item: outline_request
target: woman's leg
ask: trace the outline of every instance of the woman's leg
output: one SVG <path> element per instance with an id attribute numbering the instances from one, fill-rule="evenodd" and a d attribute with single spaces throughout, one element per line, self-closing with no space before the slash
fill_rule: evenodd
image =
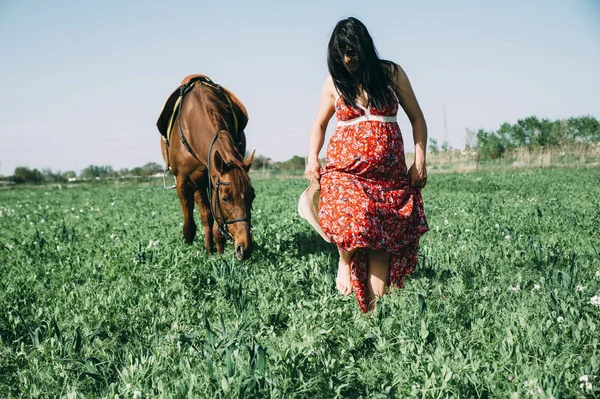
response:
<path id="1" fill-rule="evenodd" d="M 390 270 L 389 262 L 390 260 L 389 252 L 381 251 L 369 250 L 368 257 L 368 291 L 370 304 L 369 305 L 369 311 L 375 310 L 377 299 L 384 295 L 386 287 L 387 287 Z"/>
<path id="2" fill-rule="evenodd" d="M 349 295 L 352 291 L 352 286 L 350 272 L 350 262 L 356 250 L 356 249 L 346 252 L 338 248 L 338 251 L 340 256 L 338 266 L 338 270 L 336 282 L 336 286 L 339 292 L 344 295 Z"/>

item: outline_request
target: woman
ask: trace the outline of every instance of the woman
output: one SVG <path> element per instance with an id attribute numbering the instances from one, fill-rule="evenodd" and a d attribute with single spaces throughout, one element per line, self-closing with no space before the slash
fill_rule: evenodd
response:
<path id="1" fill-rule="evenodd" d="M 321 101 L 316 119 L 310 133 L 308 161 L 305 174 L 309 180 L 314 176 L 320 180 L 319 219 L 325 234 L 337 245 L 340 257 L 336 285 L 344 296 L 354 292 L 363 312 L 375 309 L 377 298 L 383 295 L 386 287 L 393 285 L 401 288 L 404 278 L 416 268 L 419 237 L 429 230 L 424 212 L 420 191 L 427 183 L 426 158 L 427 127 L 421 110 L 406 74 L 400 66 L 390 61 L 379 59 L 372 38 L 363 23 L 353 17 L 338 22 L 329 41 L 327 62 L 330 74 L 322 87 Z M 415 147 L 415 160 L 410 169 L 406 169 L 403 141 L 396 117 L 398 105 L 402 107 L 412 124 Z M 326 164 L 324 170 L 318 161 L 318 155 L 323 145 L 327 124 L 335 112 L 338 123 L 327 149 Z"/>

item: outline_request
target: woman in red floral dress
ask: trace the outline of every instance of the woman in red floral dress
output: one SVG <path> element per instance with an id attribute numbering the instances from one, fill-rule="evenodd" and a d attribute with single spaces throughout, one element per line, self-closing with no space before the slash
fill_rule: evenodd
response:
<path id="1" fill-rule="evenodd" d="M 363 312 L 374 309 L 378 297 L 382 296 L 388 286 L 401 287 L 404 280 L 416 267 L 419 238 L 429 230 L 424 212 L 420 190 L 425 186 L 427 178 L 425 153 L 427 138 L 426 122 L 406 74 L 400 66 L 390 61 L 379 59 L 371 37 L 364 25 L 354 17 L 339 22 L 333 30 L 328 49 L 328 66 L 330 74 L 323 85 L 318 114 L 310 134 L 306 176 L 309 180 L 313 175 L 320 179 L 319 220 L 326 235 L 337 245 L 340 256 L 336 286 L 341 293 L 347 295 L 354 292 Z M 396 117 L 400 104 L 411 122 L 415 144 L 415 160 L 410 169 L 406 168 L 403 141 Z M 334 113 L 338 122 L 327 149 L 326 164 L 324 170 L 318 161 L 318 155 L 323 145 L 327 125 Z"/>

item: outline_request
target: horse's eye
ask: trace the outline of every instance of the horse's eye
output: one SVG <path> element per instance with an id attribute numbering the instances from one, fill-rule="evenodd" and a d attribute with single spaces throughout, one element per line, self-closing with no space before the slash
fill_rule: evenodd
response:
<path id="1" fill-rule="evenodd" d="M 232 200 L 228 197 L 222 197 L 221 200 L 223 203 L 230 203 L 231 201 Z"/>

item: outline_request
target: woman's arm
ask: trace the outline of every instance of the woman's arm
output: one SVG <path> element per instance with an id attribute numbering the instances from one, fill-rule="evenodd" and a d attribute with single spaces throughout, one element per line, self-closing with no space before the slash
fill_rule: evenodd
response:
<path id="1" fill-rule="evenodd" d="M 327 125 L 334 113 L 334 97 L 335 89 L 332 78 L 329 75 L 322 87 L 320 104 L 318 109 L 317 116 L 310 131 L 309 138 L 308 161 L 305 172 L 305 176 L 310 180 L 314 174 L 319 179 L 322 172 L 322 168 L 318 160 L 318 155 L 324 143 L 324 139 L 326 131 Z"/>
<path id="2" fill-rule="evenodd" d="M 426 122 L 421 109 L 406 73 L 399 65 L 395 65 L 393 76 L 400 104 L 407 115 L 412 125 L 415 148 L 415 160 L 409 171 L 412 185 L 417 188 L 421 188 L 425 186 L 427 180 L 426 163 L 426 150 L 428 134 Z"/>

